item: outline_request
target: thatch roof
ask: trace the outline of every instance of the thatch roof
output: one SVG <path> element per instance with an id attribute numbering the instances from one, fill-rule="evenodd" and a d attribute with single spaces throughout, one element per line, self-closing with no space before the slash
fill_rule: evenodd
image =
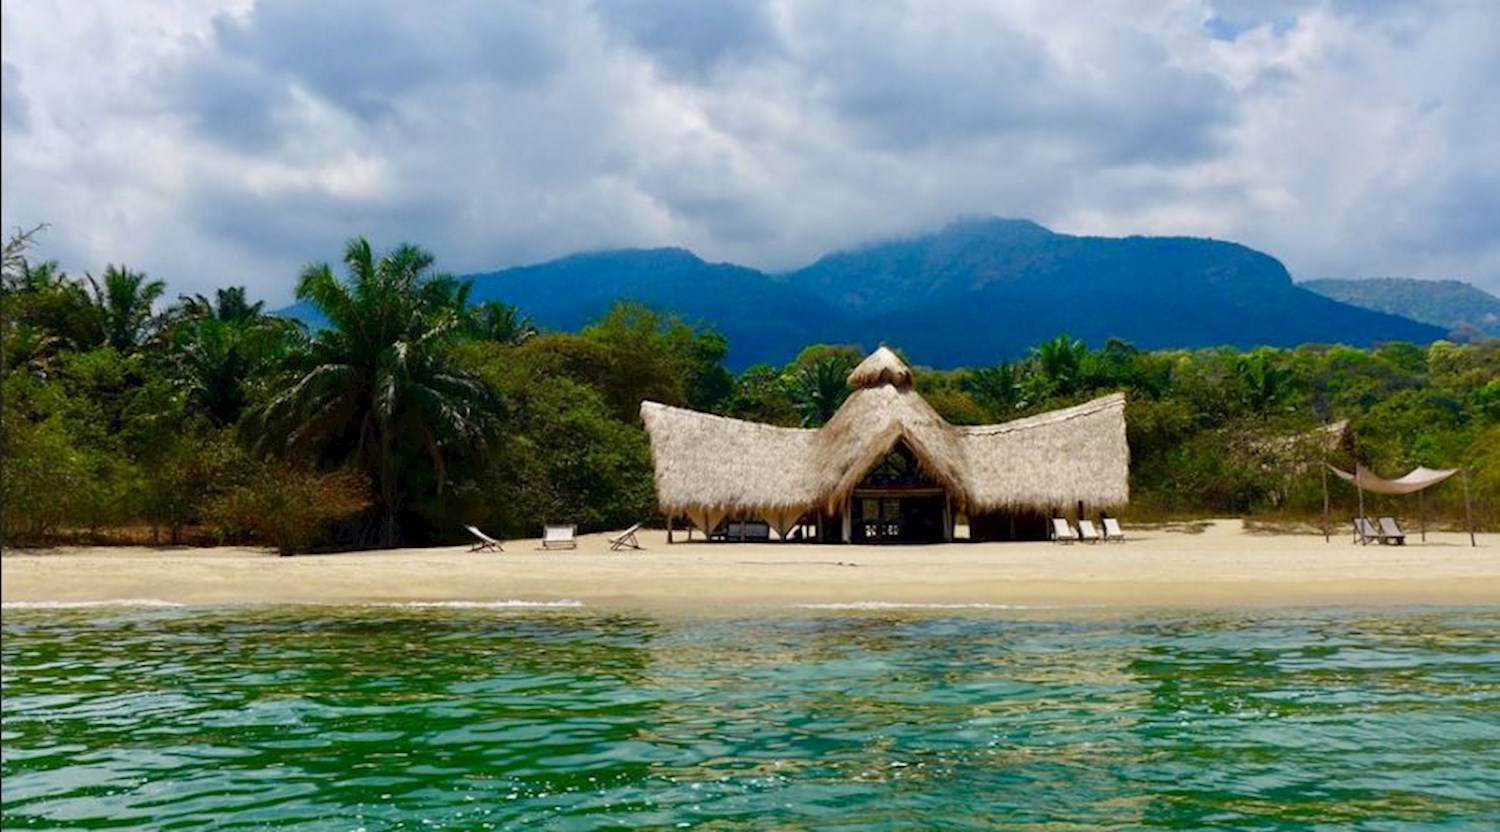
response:
<path id="1" fill-rule="evenodd" d="M 892 351 L 883 345 L 862 361 L 848 376 L 849 387 L 856 389 L 873 388 L 889 384 L 901 389 L 910 388 L 912 381 L 911 369 Z"/>
<path id="2" fill-rule="evenodd" d="M 1128 447 L 1126 443 L 1123 394 L 1113 394 L 1081 405 L 997 425 L 958 428 L 946 422 L 911 386 L 911 370 L 884 346 L 863 361 L 848 378 L 855 391 L 826 425 L 818 430 L 784 428 L 722 417 L 645 401 L 640 410 L 651 439 L 659 505 L 667 513 L 779 513 L 823 507 L 834 510 L 857 486 L 871 467 L 903 440 L 924 470 L 970 512 L 1010 508 L 1057 509 L 1081 500 L 1095 506 L 1118 506 L 1128 501 Z"/>
<path id="3" fill-rule="evenodd" d="M 683 511 L 694 506 L 742 509 L 807 507 L 817 502 L 819 492 L 808 463 L 814 452 L 815 430 L 786 428 L 722 417 L 647 401 L 642 403 L 641 414 L 651 439 L 659 504 L 665 510 Z"/>
<path id="4" fill-rule="evenodd" d="M 959 428 L 966 452 L 969 509 L 979 511 L 1003 508 L 1033 508 L 1064 507 L 1079 500 L 1095 506 L 1119 506 L 1128 502 L 1129 455 L 1124 414 L 1125 394 L 1116 393 L 1079 405 L 997 425 Z"/>
<path id="5" fill-rule="evenodd" d="M 871 466 L 892 450 L 898 439 L 904 439 L 915 455 L 923 470 L 950 491 L 959 494 L 964 492 L 964 451 L 953 428 L 913 389 L 888 383 L 856 390 L 817 434 L 810 463 L 819 494 L 827 508 L 833 509 L 855 488 Z"/>

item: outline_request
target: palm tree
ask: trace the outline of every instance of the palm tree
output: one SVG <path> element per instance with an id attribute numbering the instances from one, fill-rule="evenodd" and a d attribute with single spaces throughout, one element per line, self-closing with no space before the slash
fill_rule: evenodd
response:
<path id="1" fill-rule="evenodd" d="M 179 296 L 179 301 L 165 316 L 170 322 L 163 329 L 164 340 L 172 347 L 160 353 L 168 375 L 191 404 L 207 415 L 216 426 L 223 427 L 235 423 L 251 401 L 250 386 L 267 371 L 294 341 L 295 322 L 263 314 L 264 302 L 248 303 L 245 287 L 218 289 L 213 300 L 200 294 Z"/>
<path id="2" fill-rule="evenodd" d="M 519 345 L 538 333 L 531 318 L 520 314 L 518 308 L 498 301 L 486 301 L 472 307 L 468 314 L 468 326 L 471 333 L 479 339 L 515 346 Z"/>
<path id="3" fill-rule="evenodd" d="M 789 396 L 805 427 L 816 427 L 825 424 L 838 410 L 850 394 L 847 377 L 859 363 L 859 353 L 851 348 L 819 345 L 804 350 L 788 369 L 785 377 Z"/>
<path id="4" fill-rule="evenodd" d="M 1019 365 L 1003 361 L 990 367 L 984 367 L 972 371 L 962 379 L 961 388 L 983 406 L 992 418 L 1001 419 L 1010 416 L 1023 402 L 1022 369 Z"/>
<path id="5" fill-rule="evenodd" d="M 260 448 L 290 454 L 308 453 L 331 463 L 352 462 L 364 470 L 377 490 L 382 517 L 380 544 L 394 545 L 402 499 L 416 489 L 417 465 L 430 463 L 438 494 L 443 490 L 448 452 L 480 441 L 491 417 L 491 398 L 478 378 L 448 366 L 448 348 L 462 333 L 469 285 L 446 275 L 431 275 L 432 254 L 407 244 L 376 259 L 366 238 L 350 240 L 345 253 L 348 280 L 337 280 L 327 263 L 309 266 L 300 276 L 296 297 L 310 302 L 330 321 L 297 357 L 285 387 L 256 412 Z"/>
<path id="6" fill-rule="evenodd" d="M 1247 355 L 1237 357 L 1232 370 L 1241 385 L 1245 407 L 1253 411 L 1267 411 L 1281 403 L 1288 392 L 1293 380 L 1293 374 L 1278 362 L 1274 354 L 1263 350 L 1258 350 Z"/>
<path id="7" fill-rule="evenodd" d="M 91 275 L 86 275 L 93 292 L 92 300 L 98 312 L 104 331 L 104 343 L 123 354 L 134 352 L 144 341 L 156 323 L 152 307 L 165 291 L 165 283 L 160 280 L 149 280 L 146 274 L 131 271 L 127 268 L 108 265 L 102 277 L 102 283 Z"/>
<path id="8" fill-rule="evenodd" d="M 22 326 L 34 327 L 52 338 L 60 349 L 87 351 L 105 343 L 104 316 L 85 286 L 67 275 L 56 261 L 33 263 L 23 261 L 7 275 L 4 295 L 7 321 L 11 327 Z"/>
<path id="9" fill-rule="evenodd" d="M 1070 395 L 1085 386 L 1090 351 L 1083 341 L 1074 339 L 1065 333 L 1032 348 L 1030 357 L 1049 393 L 1059 395 Z"/>
<path id="10" fill-rule="evenodd" d="M 201 294 L 187 295 L 179 295 L 179 303 L 176 311 L 181 317 L 193 319 L 211 318 L 226 322 L 248 323 L 260 321 L 266 317 L 263 311 L 264 301 L 249 303 L 245 286 L 233 286 L 217 289 L 215 299 L 210 299 Z"/>

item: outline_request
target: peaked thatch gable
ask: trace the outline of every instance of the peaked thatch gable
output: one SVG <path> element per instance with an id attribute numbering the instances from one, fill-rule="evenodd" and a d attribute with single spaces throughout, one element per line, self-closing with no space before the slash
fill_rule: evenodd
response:
<path id="1" fill-rule="evenodd" d="M 853 491 L 868 469 L 892 449 L 898 439 L 904 439 L 925 471 L 951 492 L 961 494 L 965 491 L 963 449 L 955 430 L 913 389 L 888 383 L 856 390 L 817 434 L 811 463 L 823 505 L 831 510 Z"/>
<path id="2" fill-rule="evenodd" d="M 849 387 L 856 389 L 873 388 L 888 384 L 901 389 L 909 388 L 912 383 L 911 369 L 892 351 L 883 345 L 874 352 L 865 358 L 848 376 Z"/>
<path id="3" fill-rule="evenodd" d="M 706 414 L 647 401 L 640 411 L 651 440 L 659 505 L 665 513 L 686 514 L 708 528 L 728 513 L 780 518 L 819 508 L 832 512 L 853 492 L 869 470 L 901 441 L 910 448 L 922 469 L 946 490 L 960 508 L 977 512 L 1008 509 L 1052 510 L 1081 501 L 1100 507 L 1122 506 L 1128 499 L 1128 447 L 1126 443 L 1123 394 L 1116 393 L 1077 406 L 996 425 L 952 427 L 911 387 L 911 370 L 890 350 L 882 346 L 849 374 L 855 391 L 827 424 L 818 430 L 784 428 Z"/>

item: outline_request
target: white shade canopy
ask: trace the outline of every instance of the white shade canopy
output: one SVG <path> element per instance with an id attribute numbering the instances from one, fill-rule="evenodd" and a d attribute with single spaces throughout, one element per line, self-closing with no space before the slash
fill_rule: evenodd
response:
<path id="1" fill-rule="evenodd" d="M 1330 469 L 1339 477 L 1354 484 L 1360 489 L 1376 493 L 1397 495 L 1415 493 L 1442 482 L 1457 473 L 1459 469 L 1431 469 L 1420 466 L 1399 478 L 1391 480 L 1380 478 L 1361 465 L 1356 464 L 1356 472 L 1351 473 L 1329 465 Z"/>

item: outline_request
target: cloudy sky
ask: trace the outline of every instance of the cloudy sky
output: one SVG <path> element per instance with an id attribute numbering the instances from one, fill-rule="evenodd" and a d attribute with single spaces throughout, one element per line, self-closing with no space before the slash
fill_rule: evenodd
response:
<path id="1" fill-rule="evenodd" d="M 583 249 L 681 245 L 706 257 L 774 270 L 795 268 L 830 250 L 935 229 L 959 215 L 1026 217 L 1065 233 L 1191 235 L 1239 241 L 1280 258 L 1297 277 L 1402 275 L 1463 278 L 1500 293 L 1500 0 L 973 0 L 487 0 L 417 3 L 406 0 L 6 0 L 3 7 L 3 222 L 6 231 L 47 222 L 37 253 L 76 274 L 122 263 L 168 281 L 171 295 L 242 283 L 274 306 L 289 301 L 298 268 L 311 261 L 337 261 L 348 237 L 365 234 L 379 249 L 410 241 L 433 250 L 442 269 L 461 273 L 531 263 Z"/>

